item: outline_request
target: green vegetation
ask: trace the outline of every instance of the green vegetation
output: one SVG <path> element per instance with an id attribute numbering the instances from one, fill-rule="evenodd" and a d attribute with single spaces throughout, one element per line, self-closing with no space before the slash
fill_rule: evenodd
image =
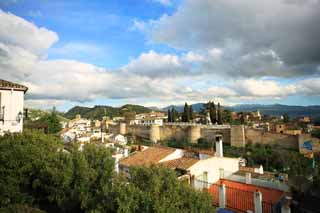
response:
<path id="1" fill-rule="evenodd" d="M 141 113 L 146 113 L 151 112 L 151 109 L 142 106 L 136 105 L 132 105 L 128 104 L 119 108 L 107 106 L 96 106 L 92 108 L 87 107 L 83 107 L 77 106 L 71 109 L 66 113 L 65 112 L 65 117 L 71 119 L 75 118 L 76 114 L 80 114 L 82 117 L 94 120 L 95 119 L 101 119 L 105 116 L 109 116 L 110 118 L 118 116 L 123 116 L 128 112 L 133 112 L 138 114 Z"/>
<path id="2" fill-rule="evenodd" d="M 281 149 L 275 146 L 266 146 L 258 144 L 254 145 L 249 144 L 244 148 L 233 147 L 225 145 L 224 148 L 224 155 L 230 157 L 241 157 L 247 159 L 247 166 L 252 166 L 263 165 L 264 169 L 268 171 L 272 171 L 285 172 L 291 175 L 305 175 L 313 173 L 311 167 L 312 163 L 310 159 L 306 158 L 298 152 L 293 150 Z"/>
<path id="3" fill-rule="evenodd" d="M 182 122 L 188 122 L 192 121 L 193 117 L 194 117 L 193 112 L 192 105 L 189 106 L 187 103 L 185 103 L 184 110 L 182 113 L 182 114 L 181 118 Z"/>
<path id="4" fill-rule="evenodd" d="M 144 168 L 140 167 L 131 170 L 131 175 L 128 180 L 129 184 L 122 182 L 115 184 L 116 191 L 119 192 L 118 197 L 118 212 L 214 212 L 212 205 L 212 197 L 207 193 L 196 191 L 188 185 L 177 181 L 174 171 L 159 167 Z"/>
<path id="5" fill-rule="evenodd" d="M 156 167 L 148 168 L 134 168 L 129 179 L 114 174 L 114 163 L 109 149 L 92 144 L 86 144 L 80 152 L 77 146 L 71 144 L 67 147 L 56 137 L 33 131 L 26 131 L 22 134 L 6 135 L 0 138 L 0 212 L 17 212 L 27 210 L 37 212 L 155 212 L 212 212 L 212 200 L 208 194 L 196 191 L 183 183 L 177 181 L 174 171 Z"/>
<path id="6" fill-rule="evenodd" d="M 38 121 L 39 122 L 46 125 L 48 128 L 48 133 L 53 134 L 59 133 L 58 132 L 62 129 L 58 115 L 54 109 L 50 114 L 46 114 L 41 117 Z"/>
<path id="7" fill-rule="evenodd" d="M 191 148 L 208 149 L 212 148 L 213 144 L 209 142 L 205 139 L 204 138 L 200 138 L 197 143 L 190 143 L 188 139 L 176 140 L 172 139 L 167 141 L 161 141 L 161 143 L 162 145 L 174 148 L 186 149 Z"/>
<path id="8" fill-rule="evenodd" d="M 318 129 L 316 129 L 311 132 L 312 137 L 315 137 L 320 139 L 320 130 Z"/>
<path id="9" fill-rule="evenodd" d="M 171 110 L 169 108 L 168 111 L 168 122 L 176 122 L 176 121 L 178 118 L 178 114 L 179 114 L 173 106 Z"/>

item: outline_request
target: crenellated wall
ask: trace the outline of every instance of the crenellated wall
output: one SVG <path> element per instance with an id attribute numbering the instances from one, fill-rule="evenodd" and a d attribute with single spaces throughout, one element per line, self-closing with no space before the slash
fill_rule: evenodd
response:
<path id="1" fill-rule="evenodd" d="M 256 143 L 267 145 L 277 145 L 283 148 L 299 150 L 299 136 L 282 134 L 279 133 L 265 132 L 261 130 L 249 129 L 245 129 L 245 137 L 246 143 L 258 144 Z"/>
<path id="2" fill-rule="evenodd" d="M 131 134 L 141 138 L 148 139 L 154 142 L 163 141 L 173 139 L 178 141 L 187 140 L 192 143 L 197 143 L 198 139 L 202 138 L 208 141 L 215 141 L 215 136 L 218 134 L 223 136 L 223 143 L 238 147 L 244 147 L 247 143 L 269 145 L 277 145 L 283 148 L 299 150 L 299 136 L 268 132 L 260 130 L 246 128 L 242 125 L 226 126 L 219 126 L 184 124 L 164 124 L 163 126 L 155 125 L 150 126 L 138 125 L 128 125 L 123 123 L 119 125 L 109 125 L 109 132 L 117 134 L 121 133 L 124 134 Z M 314 146 L 320 152 L 320 142 L 316 142 Z M 309 140 L 309 138 L 300 136 L 300 142 Z"/>

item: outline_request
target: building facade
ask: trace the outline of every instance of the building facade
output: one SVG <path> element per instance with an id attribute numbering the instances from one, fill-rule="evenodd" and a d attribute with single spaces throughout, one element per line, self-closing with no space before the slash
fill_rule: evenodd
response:
<path id="1" fill-rule="evenodd" d="M 18 132 L 22 132 L 23 128 L 23 122 L 24 100 L 24 96 L 28 89 L 28 88 L 22 85 L 3 80 L 0 79 L 0 135 L 1 135 L 7 132 L 12 132 L 10 133 Z"/>

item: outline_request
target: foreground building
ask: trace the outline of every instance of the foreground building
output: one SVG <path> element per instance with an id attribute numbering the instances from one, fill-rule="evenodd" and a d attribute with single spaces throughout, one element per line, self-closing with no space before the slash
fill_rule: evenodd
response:
<path id="1" fill-rule="evenodd" d="M 12 132 L 10 133 L 18 132 L 22 132 L 23 128 L 23 120 L 24 100 L 24 96 L 28 89 L 27 87 L 19 84 L 0 79 L 0 136 L 6 132 Z"/>
<path id="2" fill-rule="evenodd" d="M 208 184 L 203 185 L 203 183 L 213 183 L 219 180 L 220 176 L 220 170 L 223 169 L 233 173 L 239 171 L 240 158 L 233 158 L 223 157 L 222 151 L 214 153 L 210 152 L 186 150 L 159 146 L 154 146 L 152 147 L 145 147 L 142 151 L 141 149 L 135 152 L 128 157 L 119 162 L 119 167 L 120 171 L 128 175 L 129 175 L 131 167 L 140 166 L 144 166 L 148 167 L 152 165 L 159 165 L 175 170 L 178 179 L 187 181 L 189 183 L 194 185 L 194 187 L 199 189 L 204 188 L 209 188 Z M 222 141 L 218 141 L 217 146 L 222 143 Z"/>

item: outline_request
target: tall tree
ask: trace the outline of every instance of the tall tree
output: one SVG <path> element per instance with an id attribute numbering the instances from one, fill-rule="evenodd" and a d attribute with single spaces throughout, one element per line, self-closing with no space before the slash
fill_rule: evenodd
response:
<path id="1" fill-rule="evenodd" d="M 189 107 L 189 114 L 190 120 L 188 121 L 192 121 L 194 118 L 194 114 L 193 109 L 191 104 Z"/>
<path id="2" fill-rule="evenodd" d="M 212 124 L 216 124 L 217 122 L 217 112 L 214 102 L 211 102 L 210 107 L 210 119 L 212 123 Z"/>
<path id="3" fill-rule="evenodd" d="M 190 120 L 190 112 L 189 107 L 186 101 L 184 108 L 184 110 L 182 116 L 182 121 L 185 122 L 189 122 Z"/>
<path id="4" fill-rule="evenodd" d="M 284 123 L 288 123 L 290 119 L 288 113 L 284 113 L 286 114 L 283 114 L 283 121 Z"/>
<path id="5" fill-rule="evenodd" d="M 54 107 L 52 111 L 52 112 L 48 114 L 43 115 L 39 120 L 39 122 L 47 125 L 48 127 L 48 133 L 54 134 L 59 132 L 62 128 L 61 124 L 60 123 L 60 119 L 59 121 L 58 115 Z"/>
<path id="6" fill-rule="evenodd" d="M 171 111 L 172 110 L 168 109 L 168 122 L 172 122 L 172 116 Z"/>
<path id="7" fill-rule="evenodd" d="M 176 111 L 174 107 L 172 107 L 171 112 L 171 116 L 172 122 L 176 122 L 178 116 L 178 112 Z"/>
<path id="8" fill-rule="evenodd" d="M 218 119 L 217 117 L 217 122 L 220 126 L 223 122 L 222 114 L 222 110 L 220 104 L 221 103 L 218 103 L 218 107 L 217 111 L 218 113 L 217 115 Z"/>

